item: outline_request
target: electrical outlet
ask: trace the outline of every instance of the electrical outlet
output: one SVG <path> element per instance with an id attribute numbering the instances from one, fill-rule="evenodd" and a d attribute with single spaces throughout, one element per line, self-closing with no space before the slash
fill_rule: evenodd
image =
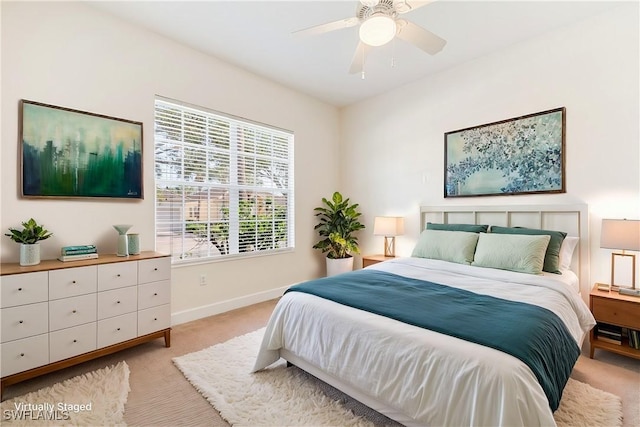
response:
<path id="1" fill-rule="evenodd" d="M 207 285 L 206 275 L 205 274 L 201 274 L 200 277 L 200 286 L 204 286 Z"/>

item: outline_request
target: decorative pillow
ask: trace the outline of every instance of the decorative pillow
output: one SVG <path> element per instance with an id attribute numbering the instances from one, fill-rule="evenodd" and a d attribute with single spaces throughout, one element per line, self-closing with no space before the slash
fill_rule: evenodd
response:
<path id="1" fill-rule="evenodd" d="M 482 233 L 479 237 L 472 265 L 477 266 L 508 270 L 525 273 L 534 274 L 541 274 L 544 263 L 545 253 L 550 240 L 550 235 L 526 235 L 490 233 Z"/>
<path id="2" fill-rule="evenodd" d="M 461 231 L 477 233 L 482 232 L 488 232 L 488 225 L 464 224 L 444 224 L 427 222 L 426 229 L 431 230 Z"/>
<path id="3" fill-rule="evenodd" d="M 559 269 L 563 271 L 569 269 L 570 269 L 573 253 L 577 245 L 579 238 L 577 237 L 567 236 L 563 241 L 560 251 L 559 259 L 560 265 Z"/>
<path id="4" fill-rule="evenodd" d="M 417 257 L 442 260 L 469 265 L 473 261 L 474 253 L 478 239 L 479 234 L 470 232 L 438 230 L 424 230 L 421 234 L 418 242 L 412 253 L 412 257 Z"/>
<path id="5" fill-rule="evenodd" d="M 562 243 L 567 234 L 568 233 L 557 231 L 517 227 L 509 227 L 491 226 L 491 233 L 510 234 L 537 235 L 550 235 L 550 241 L 545 256 L 543 270 L 550 273 L 561 274 L 559 256 Z"/>

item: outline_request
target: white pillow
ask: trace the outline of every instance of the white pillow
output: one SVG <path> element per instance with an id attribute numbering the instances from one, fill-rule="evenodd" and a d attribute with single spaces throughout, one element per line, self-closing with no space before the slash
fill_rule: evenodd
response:
<path id="1" fill-rule="evenodd" d="M 577 246 L 579 239 L 578 237 L 567 236 L 563 241 L 560 251 L 559 258 L 559 263 L 561 271 L 570 269 L 570 267 L 574 251 Z"/>
<path id="2" fill-rule="evenodd" d="M 418 241 L 412 253 L 412 257 L 417 257 L 441 260 L 469 265 L 473 261 L 474 253 L 478 239 L 478 233 L 471 232 L 457 231 L 431 230 L 427 229 L 422 232 Z"/>
<path id="3" fill-rule="evenodd" d="M 550 235 L 520 235 L 514 234 L 482 233 L 479 237 L 472 265 L 513 271 L 532 274 L 542 274 L 546 250 L 550 240 Z"/>

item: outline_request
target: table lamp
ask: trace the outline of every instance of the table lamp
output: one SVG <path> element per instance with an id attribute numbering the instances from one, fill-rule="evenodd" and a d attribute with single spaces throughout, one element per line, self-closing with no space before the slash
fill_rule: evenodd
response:
<path id="1" fill-rule="evenodd" d="M 374 235 L 380 236 L 384 236 L 385 240 L 384 245 L 384 256 L 389 257 L 395 257 L 395 236 L 404 234 L 404 218 L 400 217 L 375 217 L 374 222 Z"/>
<path id="2" fill-rule="evenodd" d="M 625 295 L 640 296 L 640 289 L 635 289 L 635 274 L 636 258 L 635 254 L 627 254 L 624 250 L 640 251 L 640 220 L 614 219 L 602 219 L 601 242 L 600 247 L 603 248 L 622 250 L 622 253 L 612 253 L 611 262 L 611 285 L 616 287 L 615 280 L 615 262 L 617 257 L 630 257 L 632 265 L 632 279 L 631 288 L 619 287 L 619 293 Z"/>

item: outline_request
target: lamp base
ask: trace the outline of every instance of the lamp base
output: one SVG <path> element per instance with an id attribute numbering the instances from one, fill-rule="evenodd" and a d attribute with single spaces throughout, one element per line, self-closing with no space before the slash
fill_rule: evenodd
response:
<path id="1" fill-rule="evenodd" d="M 389 237 L 385 236 L 385 245 L 384 256 L 387 257 L 395 257 L 395 237 L 393 236 Z"/>
<path id="2" fill-rule="evenodd" d="M 640 289 L 620 288 L 619 289 L 619 294 L 624 295 L 639 297 L 640 297 Z"/>

